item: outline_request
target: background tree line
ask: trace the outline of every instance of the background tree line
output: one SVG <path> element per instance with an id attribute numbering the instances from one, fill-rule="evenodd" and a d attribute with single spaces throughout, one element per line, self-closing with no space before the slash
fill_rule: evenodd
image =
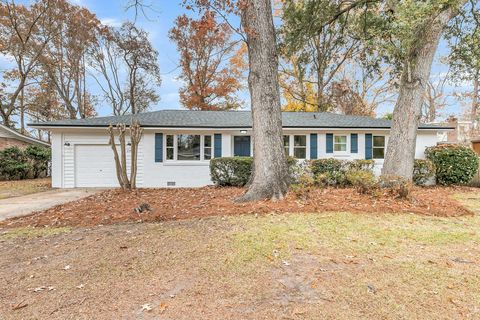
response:
<path id="1" fill-rule="evenodd" d="M 286 111 L 328 111 L 346 114 L 376 116 L 378 107 L 395 104 L 400 84 L 401 59 L 410 43 L 415 28 L 426 18 L 425 12 L 433 13 L 436 6 L 449 6 L 450 1 L 427 1 L 415 2 L 366 0 L 354 1 L 275 0 L 273 10 L 276 27 L 282 109 Z M 180 56 L 180 77 L 185 84 L 180 90 L 181 102 L 185 108 L 205 110 L 226 110 L 242 107 L 246 104 L 238 98 L 241 91 L 246 88 L 246 75 L 248 68 L 248 59 L 244 36 L 245 32 L 240 25 L 234 26 L 235 16 L 230 8 L 235 7 L 235 1 L 211 3 L 207 6 L 198 2 L 186 2 L 186 7 L 192 10 L 192 14 L 179 16 L 170 32 L 170 37 L 177 45 Z M 479 8 L 476 0 L 463 2 L 464 6 L 447 25 L 443 39 L 446 47 L 439 61 L 447 71 L 440 71 L 429 77 L 423 89 L 423 98 L 420 116 L 423 122 L 437 121 L 444 109 L 455 100 L 471 101 L 466 114 L 475 120 L 478 103 L 478 79 L 478 42 Z M 448 85 L 455 86 L 470 80 L 474 90 L 447 90 Z M 432 21 L 423 21 L 429 25 Z"/>
<path id="2" fill-rule="evenodd" d="M 148 39 L 146 32 L 129 22 L 125 22 L 118 28 L 102 24 L 95 14 L 85 8 L 72 4 L 65 0 L 35 0 L 30 5 L 19 4 L 9 0 L 2 0 L 0 4 L 0 52 L 10 63 L 9 67 L 0 71 L 0 110 L 1 122 L 10 127 L 17 126 L 22 133 L 26 133 L 26 120 L 40 121 L 67 118 L 73 119 L 90 117 L 96 115 L 96 106 L 100 103 L 109 104 L 113 114 L 137 113 L 145 110 L 159 99 L 157 92 L 160 81 L 158 54 Z M 39 131 L 38 138 L 50 139 Z"/>
<path id="3" fill-rule="evenodd" d="M 288 188 L 286 161 L 281 151 L 281 103 L 286 101 L 282 109 L 301 111 L 334 111 L 349 114 L 373 115 L 380 101 L 391 101 L 395 106 L 391 116 L 392 126 L 382 174 L 412 179 L 417 129 L 421 119 L 436 119 L 437 105 L 442 106 L 442 84 L 431 84 L 431 68 L 440 42 L 445 34 L 451 39 L 448 63 L 454 67 L 453 77 L 466 77 L 474 82 L 471 115 L 475 117 L 478 104 L 478 82 L 475 88 L 475 60 L 478 44 L 478 0 L 431 0 L 421 1 L 381 0 L 331 1 L 305 0 L 281 0 L 274 3 L 279 6 L 274 11 L 271 0 L 234 1 L 230 0 L 192 0 L 184 2 L 187 8 L 206 15 L 212 12 L 246 43 L 248 58 L 248 85 L 253 113 L 254 166 L 248 190 L 241 200 L 268 198 L 281 199 Z M 201 78 L 202 69 L 197 68 L 197 78 Z M 279 24 L 274 20 L 273 11 L 280 19 Z M 188 67 L 183 66 L 183 76 L 187 75 Z M 188 55 L 189 59 L 196 61 L 196 55 Z M 234 24 L 237 19 L 230 17 L 240 17 L 240 24 Z M 284 95 L 283 100 L 280 95 L 280 86 Z"/>

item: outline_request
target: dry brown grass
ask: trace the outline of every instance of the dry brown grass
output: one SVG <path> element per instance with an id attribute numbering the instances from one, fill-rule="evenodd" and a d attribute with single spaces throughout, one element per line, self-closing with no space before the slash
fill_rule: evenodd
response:
<path id="1" fill-rule="evenodd" d="M 4 181 L 0 181 L 0 199 L 4 199 L 19 196 L 40 192 L 45 191 L 51 189 L 51 178 L 44 178 L 42 179 L 30 179 L 26 180 Z"/>
<path id="2" fill-rule="evenodd" d="M 104 319 L 120 318 L 128 319 L 480 319 L 480 216 L 451 218 L 428 217 L 410 214 L 396 215 L 370 215 L 330 212 L 314 214 L 283 214 L 222 216 L 158 223 L 140 223 L 73 229 L 0 229 L 0 319 L 63 319 L 67 318 Z M 457 198 L 467 203 L 473 211 L 479 209 L 480 195 L 458 193 Z"/>

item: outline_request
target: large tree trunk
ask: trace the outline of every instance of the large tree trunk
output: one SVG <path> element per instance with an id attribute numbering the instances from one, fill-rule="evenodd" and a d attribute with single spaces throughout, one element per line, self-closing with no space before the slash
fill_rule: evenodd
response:
<path id="1" fill-rule="evenodd" d="M 417 31 L 417 43 L 411 50 L 404 63 L 404 68 L 401 78 L 399 95 L 394 109 L 391 129 L 382 174 L 400 176 L 408 180 L 412 180 L 417 133 L 424 96 L 424 94 L 431 71 L 431 67 L 443 30 L 452 17 L 453 18 L 457 12 L 457 8 L 449 7 L 437 15 L 430 23 L 427 23 Z"/>
<path id="2" fill-rule="evenodd" d="M 281 110 L 278 74 L 278 60 L 271 4 L 271 0 L 247 0 L 241 15 L 242 24 L 247 33 L 247 41 L 249 61 L 249 73 L 248 80 L 250 93 L 253 122 L 254 166 L 248 190 L 239 200 L 244 201 L 251 201 L 263 199 L 282 199 L 288 190 L 289 178 L 286 157 L 283 147 Z"/>

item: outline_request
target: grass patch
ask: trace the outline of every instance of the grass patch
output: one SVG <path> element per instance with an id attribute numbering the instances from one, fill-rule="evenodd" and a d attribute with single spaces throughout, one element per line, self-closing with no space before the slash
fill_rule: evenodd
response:
<path id="1" fill-rule="evenodd" d="M 46 191 L 51 189 L 51 182 L 50 178 L 43 178 L 41 179 L 30 179 L 26 180 L 6 181 L 0 181 L 0 199 L 4 199 L 14 197 L 36 193 Z"/>
<path id="2" fill-rule="evenodd" d="M 454 194 L 453 198 L 459 201 L 469 209 L 478 214 L 480 214 L 480 194 L 477 192 L 471 192 L 467 193 L 460 193 Z"/>
<path id="3" fill-rule="evenodd" d="M 231 260 L 236 264 L 243 264 L 265 259 L 274 260 L 287 259 L 296 248 L 312 253 L 316 253 L 322 246 L 337 250 L 341 250 L 347 255 L 355 253 L 373 253 L 383 250 L 397 251 L 413 245 L 442 246 L 476 242 L 480 242 L 480 237 L 477 231 L 480 226 L 480 218 L 476 217 L 452 218 L 436 218 L 413 215 L 386 215 L 376 216 L 347 213 L 330 213 L 326 214 L 296 214 L 263 216 L 258 218 L 247 216 L 241 218 L 235 217 L 229 218 L 242 226 L 241 230 L 237 230 L 231 238 L 231 252 L 236 252 Z"/>
<path id="4" fill-rule="evenodd" d="M 4 239 L 25 238 L 31 238 L 44 237 L 53 236 L 61 234 L 70 232 L 72 228 L 68 227 L 44 227 L 40 228 L 26 227 L 22 227 L 20 228 L 10 229 L 2 234 L 1 233 L 0 237 Z"/>

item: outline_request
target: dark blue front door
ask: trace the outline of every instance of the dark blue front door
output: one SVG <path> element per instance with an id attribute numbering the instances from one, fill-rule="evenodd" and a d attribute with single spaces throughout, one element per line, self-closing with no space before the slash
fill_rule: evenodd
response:
<path id="1" fill-rule="evenodd" d="M 244 156 L 249 157 L 250 155 L 250 136 L 234 136 L 234 156 Z"/>

